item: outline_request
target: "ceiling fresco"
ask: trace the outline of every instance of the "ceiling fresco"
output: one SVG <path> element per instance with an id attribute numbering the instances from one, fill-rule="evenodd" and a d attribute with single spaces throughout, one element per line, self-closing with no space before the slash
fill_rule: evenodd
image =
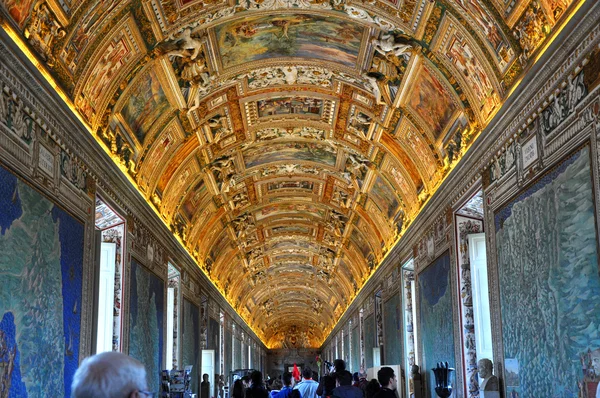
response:
<path id="1" fill-rule="evenodd" d="M 577 7 L 575 0 L 75 0 L 0 0 L 4 14 L 2 26 L 20 35 L 70 99 L 73 110 L 80 113 L 98 141 L 133 182 L 229 302 L 268 347 L 319 346 L 356 295 L 429 198 L 501 106 L 549 38 Z"/>

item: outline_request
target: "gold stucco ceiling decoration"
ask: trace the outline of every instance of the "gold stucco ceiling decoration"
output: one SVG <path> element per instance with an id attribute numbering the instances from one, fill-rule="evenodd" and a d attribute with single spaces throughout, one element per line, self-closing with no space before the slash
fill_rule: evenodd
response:
<path id="1" fill-rule="evenodd" d="M 374 270 L 479 133 L 493 117 L 548 35 L 567 18 L 572 1 L 518 0 L 509 4 L 494 0 L 284 0 L 145 0 L 115 1 L 3 0 L 4 29 L 17 33 L 43 62 L 95 135 L 234 308 L 269 347 L 319 346 Z"/>

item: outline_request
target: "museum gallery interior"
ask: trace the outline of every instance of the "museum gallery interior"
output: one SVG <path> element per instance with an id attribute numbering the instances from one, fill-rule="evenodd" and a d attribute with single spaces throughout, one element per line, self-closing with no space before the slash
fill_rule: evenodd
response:
<path id="1" fill-rule="evenodd" d="M 437 397 L 433 367 L 449 366 L 453 397 L 484 398 L 476 365 L 482 358 L 492 360 L 501 398 L 600 398 L 600 276 L 598 244 L 600 205 L 600 0 L 0 0 L 0 386 L 2 397 L 68 397 L 75 370 L 84 358 L 102 351 L 122 351 L 145 364 L 150 391 L 161 391 L 161 370 L 191 367 L 191 389 L 197 393 L 203 372 L 216 387 L 221 373 L 229 384 L 234 369 L 257 369 L 274 379 L 295 364 L 324 374 L 325 362 L 344 358 L 351 373 L 363 370 L 375 378 L 378 367 L 392 364 L 398 376 L 398 397 Z"/>

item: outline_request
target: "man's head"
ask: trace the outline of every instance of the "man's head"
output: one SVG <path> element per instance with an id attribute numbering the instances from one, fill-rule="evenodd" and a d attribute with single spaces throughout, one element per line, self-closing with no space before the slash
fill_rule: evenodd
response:
<path id="1" fill-rule="evenodd" d="M 251 380 L 253 385 L 256 386 L 262 385 L 263 383 L 262 373 L 259 371 L 253 371 L 251 374 Z"/>
<path id="2" fill-rule="evenodd" d="M 291 386 L 292 384 L 292 374 L 289 372 L 284 372 L 282 376 L 283 385 L 286 386 Z"/>
<path id="3" fill-rule="evenodd" d="M 71 394 L 73 398 L 132 398 L 143 397 L 149 394 L 147 391 L 146 371 L 144 367 L 138 360 L 119 352 L 105 352 L 84 359 L 74 375 L 71 387 Z"/>
<path id="4" fill-rule="evenodd" d="M 250 383 L 250 376 L 246 375 L 241 378 L 243 385 L 245 388 L 249 387 Z"/>
<path id="5" fill-rule="evenodd" d="M 202 377 L 204 382 L 208 382 L 209 380 L 209 375 L 205 373 Z"/>
<path id="6" fill-rule="evenodd" d="M 395 390 L 397 386 L 396 376 L 393 369 L 389 367 L 383 367 L 377 372 L 377 377 L 379 382 L 383 388 L 387 388 L 393 390 Z"/>
<path id="7" fill-rule="evenodd" d="M 312 379 L 312 374 L 313 376 L 312 370 L 311 368 L 307 366 L 308 367 L 304 367 L 302 371 L 302 377 L 307 380 Z"/>
<path id="8" fill-rule="evenodd" d="M 347 386 L 352 385 L 352 375 L 349 371 L 345 370 L 341 370 L 343 371 L 339 371 L 335 374 L 337 385 L 342 386 Z"/>
<path id="9" fill-rule="evenodd" d="M 492 376 L 493 366 L 493 365 L 492 361 L 486 358 L 484 358 L 478 361 L 478 369 L 479 377 L 482 379 Z"/>
<path id="10" fill-rule="evenodd" d="M 338 372 L 346 369 L 346 365 L 344 360 L 340 359 L 335 359 L 334 362 L 335 371 Z"/>
<path id="11" fill-rule="evenodd" d="M 359 371 L 358 374 L 359 380 L 366 380 L 367 376 L 367 373 L 363 370 Z"/>
<path id="12" fill-rule="evenodd" d="M 592 367 L 593 367 L 596 376 L 600 376 L 600 349 L 595 349 L 597 350 L 592 351 L 590 356 L 591 356 Z"/>

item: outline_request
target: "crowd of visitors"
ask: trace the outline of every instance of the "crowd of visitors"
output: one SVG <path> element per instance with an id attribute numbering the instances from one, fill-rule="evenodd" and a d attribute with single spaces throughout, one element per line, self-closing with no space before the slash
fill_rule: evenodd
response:
<path id="1" fill-rule="evenodd" d="M 397 398 L 397 379 L 393 369 L 389 367 L 383 367 L 378 371 L 377 378 L 367 382 L 367 375 L 363 372 L 350 373 L 346 368 L 345 361 L 337 359 L 334 363 L 333 369 L 318 380 L 319 375 L 309 367 L 303 367 L 300 379 L 296 380 L 291 373 L 286 372 L 279 378 L 265 382 L 261 371 L 254 371 L 248 376 L 235 380 L 230 392 L 231 398 Z M 138 398 L 156 395 L 147 390 L 146 370 L 140 362 L 122 353 L 107 352 L 84 359 L 75 374 L 72 385 L 72 398 Z M 208 374 L 204 374 L 200 389 L 202 398 L 208 396 L 209 388 Z M 219 377 L 219 386 L 225 378 Z"/>

